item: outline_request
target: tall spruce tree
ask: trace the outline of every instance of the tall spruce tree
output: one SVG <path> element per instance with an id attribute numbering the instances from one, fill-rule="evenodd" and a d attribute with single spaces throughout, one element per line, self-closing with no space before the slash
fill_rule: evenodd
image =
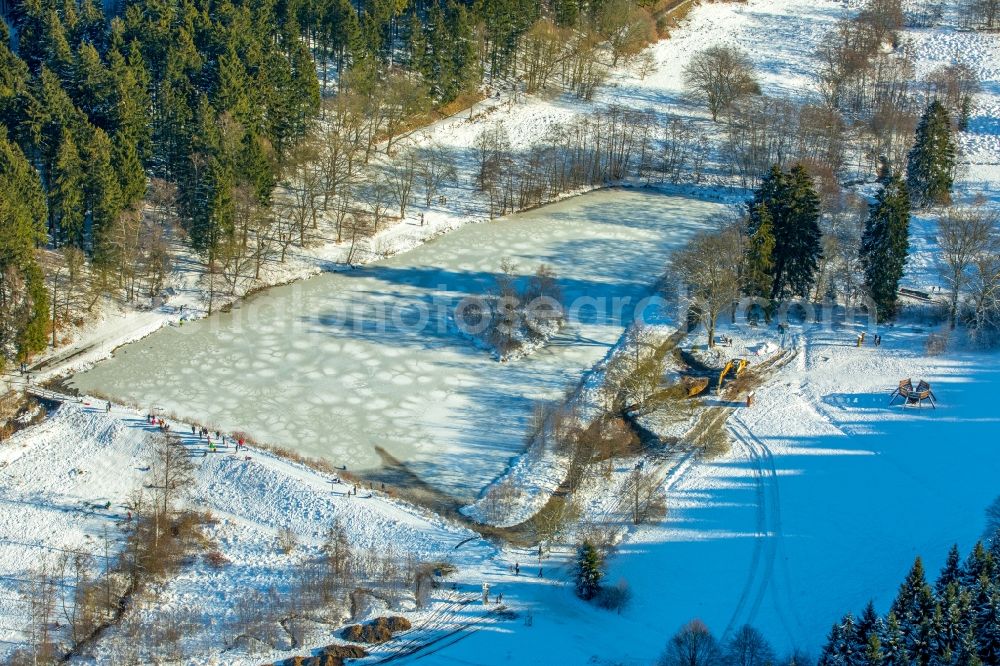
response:
<path id="1" fill-rule="evenodd" d="M 778 165 L 774 165 L 762 181 L 749 204 L 750 229 L 758 229 L 762 223 L 762 215 L 769 216 L 773 227 L 774 246 L 771 255 L 771 279 L 770 298 L 775 300 L 792 295 L 808 296 L 814 282 L 819 260 L 822 256 L 821 240 L 822 234 L 819 225 L 820 201 L 811 178 L 803 165 L 797 165 L 785 174 Z"/>
<path id="2" fill-rule="evenodd" d="M 122 197 L 120 182 L 113 165 L 113 147 L 109 138 L 102 130 L 95 128 L 87 154 L 88 162 L 86 189 L 93 229 L 93 253 L 95 263 L 107 267 L 116 263 L 118 259 L 114 250 L 113 236 L 116 224 L 125 206 Z"/>
<path id="3" fill-rule="evenodd" d="M 752 209 L 748 217 L 746 257 L 743 288 L 746 296 L 770 298 L 773 282 L 773 256 L 775 247 L 774 224 L 770 213 L 766 205 L 761 203 Z"/>
<path id="4" fill-rule="evenodd" d="M 901 626 L 898 618 L 894 612 L 890 611 L 887 615 L 880 641 L 886 665 L 890 664 L 894 666 L 902 666 L 907 663 L 905 646 Z"/>
<path id="5" fill-rule="evenodd" d="M 578 549 L 575 571 L 576 594 L 582 599 L 589 600 L 595 597 L 600 589 L 600 584 L 603 577 L 602 559 L 598 551 L 589 541 L 585 541 Z"/>
<path id="6" fill-rule="evenodd" d="M 821 240 L 823 236 L 819 226 L 820 200 L 813 181 L 804 166 L 797 164 L 788 173 L 787 193 L 783 204 L 785 230 L 779 235 L 784 237 L 784 243 L 775 245 L 780 252 L 778 261 L 782 263 L 783 270 L 776 273 L 774 293 L 779 296 L 787 291 L 795 295 L 808 296 L 814 283 L 819 260 L 822 256 Z"/>
<path id="7" fill-rule="evenodd" d="M 935 584 L 935 592 L 941 598 L 949 585 L 960 582 L 962 572 L 960 554 L 957 544 L 953 544 L 949 551 L 945 564 Z"/>
<path id="8" fill-rule="evenodd" d="M 878 192 L 875 203 L 870 207 L 860 247 L 860 258 L 865 274 L 865 287 L 876 307 L 879 321 L 886 321 L 896 316 L 898 285 L 903 275 L 909 246 L 910 201 L 906 185 L 898 176 L 893 176 Z"/>
<path id="9" fill-rule="evenodd" d="M 915 143 L 908 156 L 907 171 L 907 182 L 915 204 L 923 206 L 948 204 L 950 200 L 957 158 L 957 149 L 952 135 L 951 122 L 947 111 L 938 100 L 934 100 L 927 108 L 921 118 L 916 130 Z"/>
<path id="10" fill-rule="evenodd" d="M 983 585 L 983 590 L 980 596 L 981 598 L 975 610 L 976 614 L 978 657 L 985 664 L 1000 664 L 1000 592 L 995 585 Z"/>
<path id="11" fill-rule="evenodd" d="M 25 360 L 28 356 L 45 348 L 48 316 L 48 300 L 42 272 L 34 258 L 34 248 L 45 240 L 46 203 L 39 176 L 18 146 L 7 138 L 6 132 L 0 128 L 0 370 L 11 360 Z"/>
<path id="12" fill-rule="evenodd" d="M 55 166 L 53 182 L 49 192 L 49 209 L 52 222 L 50 232 L 54 245 L 67 244 L 85 250 L 85 223 L 86 209 L 84 197 L 84 188 L 85 178 L 82 160 L 76 145 L 70 132 L 64 128 L 63 136 Z"/>

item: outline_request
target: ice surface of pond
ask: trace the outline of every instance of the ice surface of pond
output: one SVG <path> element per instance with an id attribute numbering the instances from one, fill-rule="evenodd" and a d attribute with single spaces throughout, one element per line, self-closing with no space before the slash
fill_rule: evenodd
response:
<path id="1" fill-rule="evenodd" d="M 466 226 L 406 253 L 354 271 L 324 275 L 267 291 L 225 313 L 179 327 L 169 327 L 118 351 L 115 356 L 73 379 L 81 391 L 98 390 L 231 431 L 245 430 L 255 438 L 360 471 L 380 465 L 375 447 L 382 447 L 430 483 L 464 500 L 475 496 L 521 449 L 535 402 L 556 397 L 602 357 L 621 334 L 623 322 L 584 306 L 579 317 L 545 348 L 526 358 L 502 364 L 451 331 L 444 306 L 491 289 L 502 257 L 512 257 L 521 273 L 531 273 L 543 262 L 554 267 L 568 303 L 581 296 L 597 299 L 628 298 L 633 304 L 649 294 L 671 249 L 722 212 L 719 204 L 647 192 L 614 190 L 593 193 L 494 222 Z M 430 313 L 425 325 L 420 325 L 421 311 Z"/>

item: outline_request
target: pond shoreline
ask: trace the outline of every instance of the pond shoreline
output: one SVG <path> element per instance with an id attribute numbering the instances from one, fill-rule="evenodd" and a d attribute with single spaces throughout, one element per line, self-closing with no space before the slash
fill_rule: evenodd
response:
<path id="1" fill-rule="evenodd" d="M 369 447 L 380 446 L 411 466 L 414 472 L 457 498 L 470 501 L 523 451 L 525 430 L 533 405 L 576 383 L 617 342 L 636 305 L 653 292 L 669 251 L 722 210 L 718 203 L 674 194 L 675 188 L 608 188 L 498 220 L 497 224 L 464 224 L 462 233 L 437 235 L 434 241 L 355 270 L 334 271 L 258 293 L 227 312 L 167 329 L 117 352 L 112 359 L 73 376 L 68 383 L 83 391 L 125 398 L 133 404 L 154 404 L 181 419 L 212 423 L 212 429 L 247 432 L 257 439 L 361 472 L 381 466 Z M 489 287 L 504 255 L 519 263 L 518 273 L 532 273 L 538 263 L 552 264 L 566 297 L 594 301 L 599 310 L 588 310 L 539 354 L 501 365 L 447 331 L 447 306 Z M 629 304 L 624 311 L 607 312 L 607 305 L 617 300 Z M 418 328 L 403 325 L 417 312 Z"/>

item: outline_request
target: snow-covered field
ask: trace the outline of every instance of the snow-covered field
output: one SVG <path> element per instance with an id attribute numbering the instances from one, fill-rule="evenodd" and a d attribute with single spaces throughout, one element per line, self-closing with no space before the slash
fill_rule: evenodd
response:
<path id="1" fill-rule="evenodd" d="M 575 599 L 569 581 L 570 550 L 558 548 L 538 566 L 537 552 L 473 541 L 453 548 L 472 533 L 376 492 L 370 499 L 347 499 L 329 477 L 255 449 L 249 461 L 229 453 L 207 455 L 199 468 L 195 499 L 221 519 L 210 534 L 236 565 L 219 571 L 197 562 L 164 588 L 164 603 L 205 619 L 189 641 L 202 654 L 191 663 L 256 664 L 274 656 L 221 651 L 220 620 L 246 590 L 286 581 L 303 559 L 313 556 L 333 518 L 342 519 L 358 546 L 404 550 L 457 565 L 456 590 L 439 592 L 429 610 L 401 609 L 428 629 L 411 640 L 449 637 L 397 663 L 471 664 L 649 664 L 680 624 L 699 616 L 718 637 L 751 622 L 783 651 L 799 646 L 815 655 L 833 621 L 871 599 L 883 612 L 916 554 L 933 573 L 953 542 L 966 553 L 983 529 L 983 510 L 1000 492 L 1000 423 L 993 404 L 1000 391 L 998 354 L 968 349 L 958 334 L 945 355 L 927 355 L 923 346 L 932 327 L 909 315 L 899 325 L 881 330 L 883 346 L 855 348 L 856 327 L 793 326 L 784 343 L 796 351 L 793 360 L 757 392 L 753 408 L 739 407 L 727 425 L 735 443 L 730 454 L 705 464 L 686 458 L 666 478 L 667 518 L 653 525 L 620 527 L 627 533 L 609 567 L 608 582 L 627 579 L 635 598 L 619 616 Z M 479 288 L 504 254 L 514 255 L 528 272 L 543 259 L 587 289 L 618 290 L 661 258 L 633 257 L 639 268 L 617 263 L 594 275 L 602 257 L 587 257 L 588 241 L 645 242 L 666 248 L 644 212 L 635 226 L 615 209 L 618 224 L 581 235 L 573 217 L 609 192 L 516 218 L 528 231 L 499 242 L 494 231 L 512 222 L 475 226 L 355 274 L 335 275 L 293 287 L 266 294 L 227 315 L 161 333 L 174 341 L 149 354 L 157 338 L 124 349 L 108 367 L 129 366 L 116 392 L 232 429 L 248 429 L 285 447 L 297 438 L 310 453 L 326 452 L 329 440 L 369 437 L 419 459 L 421 440 L 456 452 L 433 472 L 478 489 L 521 447 L 530 398 L 551 396 L 608 352 L 618 333 L 594 335 L 595 349 L 577 344 L 589 335 L 569 336 L 577 350 L 542 349 L 521 366 L 502 367 L 468 344 L 447 338 L 419 344 L 402 336 L 391 344 L 363 332 L 330 337 L 321 315 L 336 299 L 415 302 L 447 272 L 444 292 L 453 297 Z M 117 405 L 110 413 L 69 404 L 44 423 L 22 432 L 0 450 L 0 659 L 18 643 L 27 608 L 17 590 L 40 555 L 68 548 L 95 552 L 105 527 L 115 532 L 128 491 L 142 482 L 148 435 L 141 415 Z M 682 101 L 681 67 L 694 52 L 716 41 L 742 44 L 762 71 L 763 91 L 805 101 L 815 93 L 812 54 L 820 37 L 859 3 L 819 0 L 755 0 L 699 5 L 673 37 L 652 47 L 659 69 L 641 81 L 633 72 L 617 72 L 595 102 L 670 110 L 709 128 L 705 114 Z M 918 76 L 943 63 L 967 62 L 984 82 L 968 132 L 962 134 L 961 202 L 983 193 L 997 206 L 1000 186 L 1000 36 L 957 31 L 947 26 L 906 31 L 915 48 Z M 410 138 L 465 149 L 485 123 L 502 116 L 516 145 L 526 145 L 550 124 L 588 110 L 577 101 L 528 99 L 513 104 L 502 98 L 440 123 Z M 169 307 L 98 325 L 70 351 L 87 350 L 52 369 L 88 363 L 109 353 L 114 343 L 140 336 L 181 315 L 173 307 L 201 308 L 193 271 Z M 422 228 L 411 221 L 392 227 L 377 244 L 392 251 L 409 248 L 440 232 L 485 216 L 466 179 Z M 907 283 L 924 288 L 936 285 L 934 213 L 915 217 Z M 255 321 L 273 321 L 312 299 L 319 309 L 295 324 L 298 346 L 282 346 L 283 328 L 246 326 L 239 336 L 217 323 L 270 303 Z M 906 377 L 932 382 L 938 409 L 888 407 L 889 390 Z M 306 275 L 337 261 L 342 248 L 314 247 L 269 275 L 272 281 Z M 455 611 L 453 594 L 473 596 L 487 580 L 517 617 L 500 621 L 480 607 Z M 737 353 L 783 342 L 774 329 L 727 329 Z M 228 337 L 216 356 L 199 357 L 187 345 L 203 336 Z M 303 546 L 289 555 L 274 548 L 275 533 L 292 526 Z M 588 513 L 601 513 L 614 499 L 598 487 L 586 505 Z M 421 365 L 431 352 L 450 364 L 434 369 Z M 560 476 L 550 462 L 542 493 Z M 304 379 L 278 384 L 298 364 Z M 475 375 L 481 361 L 494 373 L 484 382 Z M 471 248 L 468 235 L 497 245 Z M 540 223 L 553 209 L 568 218 Z M 476 427 L 483 409 L 498 416 Z M 399 645 L 388 644 L 376 657 L 390 656 Z M 235 397 L 250 382 L 257 394 Z M 526 464 L 516 471 L 527 479 L 533 469 Z M 332 388 L 317 392 L 306 378 Z M 238 351 L 253 344 L 257 359 Z"/>

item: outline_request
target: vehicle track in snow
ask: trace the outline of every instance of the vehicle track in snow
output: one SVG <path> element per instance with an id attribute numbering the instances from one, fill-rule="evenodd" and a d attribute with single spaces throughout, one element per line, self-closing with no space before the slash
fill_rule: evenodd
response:
<path id="1" fill-rule="evenodd" d="M 463 633 L 470 627 L 491 614 L 490 610 L 483 614 L 457 623 L 453 621 L 463 610 L 477 603 L 481 597 L 475 594 L 461 594 L 448 591 L 449 600 L 424 619 L 420 625 L 400 635 L 402 642 L 392 645 L 393 652 L 371 663 L 376 664 L 392 663 L 416 654 L 428 647 L 456 634 Z M 443 635 L 431 638 L 430 636 L 442 630 L 446 630 Z"/>
<path id="2" fill-rule="evenodd" d="M 733 631 L 745 624 L 752 625 L 770 589 L 776 613 L 790 638 L 794 641 L 797 635 L 790 622 L 790 615 L 798 625 L 798 620 L 791 594 L 790 578 L 786 560 L 781 560 L 781 569 L 776 571 L 778 560 L 778 553 L 783 536 L 780 497 L 780 486 L 772 452 L 765 442 L 755 435 L 740 416 L 736 414 L 727 424 L 736 445 L 742 450 L 749 460 L 754 479 L 756 503 L 756 531 L 754 551 L 746 581 L 729 622 L 723 634 L 723 638 L 729 637 Z"/>

